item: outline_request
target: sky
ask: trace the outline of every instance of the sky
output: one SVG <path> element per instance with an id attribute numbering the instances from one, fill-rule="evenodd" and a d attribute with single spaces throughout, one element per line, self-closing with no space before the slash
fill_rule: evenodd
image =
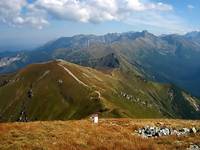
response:
<path id="1" fill-rule="evenodd" d="M 187 32 L 200 30 L 200 21 L 199 17 L 200 13 L 200 0 L 0 0 L 0 51 L 9 50 L 14 50 L 29 49 L 41 45 L 50 40 L 65 36 L 71 36 L 77 34 L 96 34 L 100 35 L 106 33 L 117 32 L 138 31 L 147 30 L 152 33 L 157 35 L 174 33 L 183 34 Z"/>

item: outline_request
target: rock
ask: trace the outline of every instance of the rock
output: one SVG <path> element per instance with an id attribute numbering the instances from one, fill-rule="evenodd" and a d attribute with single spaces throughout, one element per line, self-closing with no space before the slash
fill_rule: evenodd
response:
<path id="1" fill-rule="evenodd" d="M 63 84 L 63 80 L 59 79 L 58 82 L 60 85 Z"/>
<path id="2" fill-rule="evenodd" d="M 200 146 L 193 144 L 192 145 L 191 144 L 189 148 L 186 149 L 189 150 L 200 150 Z"/>
<path id="3" fill-rule="evenodd" d="M 178 135 L 180 133 L 178 131 L 174 129 L 171 134 L 172 135 Z"/>
<path id="4" fill-rule="evenodd" d="M 181 128 L 183 129 L 179 129 L 176 133 L 175 135 L 180 136 L 184 136 L 189 134 L 190 133 L 190 129 L 188 128 Z"/>
<path id="5" fill-rule="evenodd" d="M 162 133 L 160 134 L 164 136 L 170 135 L 170 130 L 167 128 L 163 128 L 158 132 Z"/>
<path id="6" fill-rule="evenodd" d="M 196 134 L 197 132 L 196 128 L 194 126 L 190 131 L 190 133 L 192 133 Z"/>
<path id="7" fill-rule="evenodd" d="M 153 137 L 166 136 L 171 134 L 171 132 L 169 128 L 166 128 L 152 127 L 147 126 L 143 128 L 138 130 L 138 132 L 141 136 L 142 134 L 142 137 Z"/>
<path id="8" fill-rule="evenodd" d="M 166 127 L 162 127 L 162 128 L 154 126 L 146 126 L 143 128 L 138 129 L 138 134 L 139 134 L 143 137 L 154 137 L 167 136 L 172 135 L 181 136 L 185 136 L 191 133 L 197 134 L 195 133 L 197 133 L 197 129 L 193 127 L 192 129 L 186 128 L 182 128 L 178 130 Z"/>
<path id="9" fill-rule="evenodd" d="M 155 132 L 156 134 L 155 129 L 154 127 L 147 127 L 144 132 L 148 138 L 149 137 L 155 136 Z"/>
<path id="10" fill-rule="evenodd" d="M 188 128 L 183 128 L 182 130 L 184 131 L 180 134 L 185 135 L 186 135 L 190 133 L 190 129 Z"/>
<path id="11" fill-rule="evenodd" d="M 198 128 L 197 131 L 197 133 L 200 132 L 200 128 Z"/>
<path id="12" fill-rule="evenodd" d="M 185 133 L 189 133 L 190 131 L 190 129 L 188 128 L 183 128 L 183 129 Z"/>
<path id="13" fill-rule="evenodd" d="M 142 129 L 138 129 L 138 133 L 141 134 L 145 131 Z"/>
<path id="14" fill-rule="evenodd" d="M 28 94 L 27 92 L 28 98 L 32 99 L 31 98 L 33 97 L 33 93 L 32 89 L 29 89 Z"/>

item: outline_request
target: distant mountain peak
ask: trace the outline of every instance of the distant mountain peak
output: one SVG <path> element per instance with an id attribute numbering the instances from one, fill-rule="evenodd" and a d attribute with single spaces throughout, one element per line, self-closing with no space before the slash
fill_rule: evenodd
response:
<path id="1" fill-rule="evenodd" d="M 186 33 L 185 36 L 188 37 L 193 37 L 191 38 L 196 37 L 200 37 L 200 31 L 191 31 L 193 32 Z"/>
<path id="2" fill-rule="evenodd" d="M 142 37 L 150 38 L 148 37 L 153 38 L 151 37 L 155 38 L 156 36 L 155 35 L 151 33 L 146 30 L 145 30 L 140 33 L 144 36 Z"/>

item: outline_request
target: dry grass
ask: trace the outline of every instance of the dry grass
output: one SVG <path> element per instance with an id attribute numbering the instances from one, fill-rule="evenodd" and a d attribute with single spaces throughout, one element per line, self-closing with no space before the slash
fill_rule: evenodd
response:
<path id="1" fill-rule="evenodd" d="M 45 149 L 84 150 L 92 149 L 97 150 L 119 150 L 123 149 L 128 150 L 152 150 L 185 149 L 192 143 L 200 144 L 200 135 L 192 135 L 185 137 L 172 137 L 174 136 L 158 138 L 143 139 L 134 134 L 134 130 L 141 126 L 148 125 L 165 125 L 173 127 L 200 127 L 200 121 L 178 120 L 151 120 L 117 119 L 102 119 L 98 125 L 92 124 L 89 120 L 69 121 L 36 122 L 24 123 L 6 123 L 0 124 L 0 149 L 11 149 L 15 150 L 20 149 L 30 149 L 39 150 Z"/>

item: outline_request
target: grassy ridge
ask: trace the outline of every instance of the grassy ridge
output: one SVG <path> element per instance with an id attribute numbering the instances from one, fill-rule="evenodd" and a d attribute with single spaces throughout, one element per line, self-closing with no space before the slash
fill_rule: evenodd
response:
<path id="1" fill-rule="evenodd" d="M 144 118 L 194 118 L 192 119 L 199 118 L 199 111 L 195 110 L 195 106 L 198 105 L 198 101 L 180 90 L 170 85 L 158 84 L 144 79 L 137 71 L 132 68 L 130 64 L 124 62 L 119 68 L 101 71 L 96 70 L 88 67 L 84 67 L 63 61 L 53 61 L 51 62 L 31 65 L 23 69 L 13 76 L 7 76 L 8 83 L 0 87 L 0 121 L 16 121 L 20 119 L 20 117 L 27 117 L 28 120 L 56 120 L 79 119 L 88 117 L 91 113 L 99 112 L 102 117 L 121 117 Z M 0 78 L 3 82 L 6 78 L 5 76 Z"/>

